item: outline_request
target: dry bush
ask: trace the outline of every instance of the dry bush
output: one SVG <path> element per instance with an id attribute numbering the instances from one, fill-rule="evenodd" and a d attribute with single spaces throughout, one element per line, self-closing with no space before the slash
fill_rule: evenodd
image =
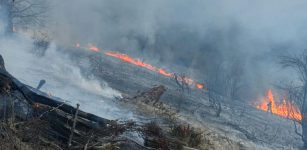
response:
<path id="1" fill-rule="evenodd" d="M 192 127 L 191 127 L 188 125 L 174 125 L 171 127 L 170 134 L 173 136 L 187 143 L 187 145 L 192 147 L 196 147 L 200 145 L 202 141 L 202 133 L 197 131 Z"/>
<path id="2" fill-rule="evenodd" d="M 171 149 L 182 150 L 183 148 L 183 143 L 178 140 L 167 137 L 169 136 L 164 135 L 162 130 L 160 126 L 155 122 L 151 122 L 146 124 L 143 126 L 143 131 L 147 136 L 145 137 L 145 141 L 144 145 L 149 147 L 161 150 L 166 150 Z"/>
<path id="3" fill-rule="evenodd" d="M 192 130 L 189 125 L 175 125 L 171 127 L 171 135 L 172 135 L 178 138 L 183 139 L 184 139 L 190 136 L 192 131 Z"/>
<path id="4" fill-rule="evenodd" d="M 192 130 L 192 132 L 189 138 L 188 145 L 192 147 L 198 147 L 202 142 L 202 133 L 199 133 Z"/>
<path id="5" fill-rule="evenodd" d="M 159 136 L 158 137 L 162 136 L 162 130 L 156 122 L 151 122 L 146 124 L 145 124 L 143 128 L 144 132 L 149 135 L 155 136 Z"/>

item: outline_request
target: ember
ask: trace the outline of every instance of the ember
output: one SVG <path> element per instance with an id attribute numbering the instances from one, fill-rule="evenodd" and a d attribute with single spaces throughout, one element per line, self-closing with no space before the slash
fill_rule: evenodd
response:
<path id="1" fill-rule="evenodd" d="M 283 99 L 281 103 L 276 103 L 274 96 L 271 89 L 269 89 L 266 94 L 266 95 L 262 100 L 260 104 L 256 106 L 256 108 L 261 110 L 271 112 L 271 113 L 281 117 L 299 121 L 302 120 L 302 116 L 297 106 L 292 102 L 290 102 L 285 99 Z"/>

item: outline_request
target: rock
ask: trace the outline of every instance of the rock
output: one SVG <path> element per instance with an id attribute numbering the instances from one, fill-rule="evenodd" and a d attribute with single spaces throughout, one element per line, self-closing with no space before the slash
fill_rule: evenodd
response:
<path id="1" fill-rule="evenodd" d="M 166 88 L 164 86 L 160 85 L 161 86 L 154 87 L 150 89 L 147 91 L 143 92 L 140 94 L 133 97 L 134 100 L 137 101 L 141 101 L 147 104 L 149 104 L 156 105 L 159 101 L 161 97 L 166 90 Z"/>

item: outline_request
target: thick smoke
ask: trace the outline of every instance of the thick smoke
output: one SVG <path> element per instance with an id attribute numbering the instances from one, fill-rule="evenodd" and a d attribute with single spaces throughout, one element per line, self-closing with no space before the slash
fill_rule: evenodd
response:
<path id="1" fill-rule="evenodd" d="M 129 118 L 133 117 L 132 114 L 113 105 L 112 100 L 115 96 L 120 98 L 121 94 L 119 92 L 109 87 L 107 83 L 99 81 L 94 78 L 86 78 L 82 76 L 79 68 L 75 66 L 68 56 L 59 51 L 55 43 L 51 43 L 44 55 L 38 55 L 34 50 L 33 39 L 26 34 L 19 33 L 15 33 L 9 36 L 0 36 L 0 53 L 3 57 L 5 61 L 6 69 L 14 76 L 23 82 L 31 86 L 36 87 L 40 79 L 45 79 L 47 82 L 41 90 L 54 96 L 62 98 L 69 104 L 74 105 L 77 103 L 81 104 L 81 109 L 108 118 L 112 119 L 124 117 L 125 118 Z"/>
<path id="2" fill-rule="evenodd" d="M 55 37 L 65 44 L 73 43 L 77 41 L 83 43 L 97 43 L 100 48 L 119 50 L 143 58 L 147 61 L 171 69 L 175 66 L 182 66 L 186 68 L 185 72 L 205 82 L 210 73 L 221 64 L 226 64 L 224 68 L 230 68 L 234 62 L 244 70 L 239 72 L 243 77 L 245 89 L 251 89 L 245 92 L 253 93 L 262 92 L 282 80 L 290 80 L 288 72 L 284 71 L 278 64 L 278 56 L 300 51 L 306 48 L 306 29 L 307 19 L 306 12 L 307 2 L 303 1 L 279 0 L 268 1 L 264 0 L 255 1 L 249 0 L 222 1 L 208 0 L 196 0 L 192 2 L 184 0 L 157 0 L 153 1 L 145 0 L 131 0 L 127 1 L 117 0 L 93 0 L 89 1 L 79 0 L 69 0 L 65 1 L 53 0 L 54 10 L 52 14 L 53 22 Z"/>

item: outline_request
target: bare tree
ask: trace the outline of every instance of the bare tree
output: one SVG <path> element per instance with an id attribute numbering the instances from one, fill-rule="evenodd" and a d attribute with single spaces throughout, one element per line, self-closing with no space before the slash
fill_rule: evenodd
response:
<path id="1" fill-rule="evenodd" d="M 243 73 L 242 64 L 238 59 L 233 59 L 235 60 L 228 60 L 230 61 L 223 60 L 218 63 L 209 71 L 208 70 L 206 81 L 205 83 L 207 91 L 206 91 L 209 101 L 212 106 L 216 111 L 216 115 L 219 116 L 222 111 L 221 102 L 221 101 L 225 100 L 229 101 L 230 100 L 239 100 L 240 98 L 241 93 L 241 89 L 243 85 L 242 78 Z"/>
<path id="2" fill-rule="evenodd" d="M 45 18 L 46 18 L 46 13 L 48 10 L 48 5 L 46 0 L 0 0 L 0 5 L 3 9 L 2 8 L 3 12 L 0 12 L 4 15 L 3 17 L 7 23 L 6 22 L 6 27 L 5 32 L 9 33 L 14 31 L 14 27 L 24 28 L 26 29 L 30 28 L 34 26 L 42 26 Z"/>
<path id="3" fill-rule="evenodd" d="M 13 31 L 13 27 L 12 18 L 11 20 L 12 16 L 11 11 L 13 7 L 13 0 L 0 0 L 1 15 L 1 19 L 3 19 L 0 21 L 4 21 L 7 23 L 5 24 L 4 25 L 4 32 L 9 33 L 7 32 L 11 32 Z"/>
<path id="4" fill-rule="evenodd" d="M 223 87 L 222 84 L 221 80 L 225 78 L 221 77 L 225 75 L 223 75 L 222 63 L 218 63 L 216 68 L 212 70 L 207 74 L 206 87 L 207 89 L 206 94 L 208 97 L 208 99 L 212 108 L 216 111 L 216 116 L 219 117 L 222 111 L 221 101 L 222 95 L 221 97 L 222 93 L 221 91 L 223 91 L 221 87 Z"/>
<path id="5" fill-rule="evenodd" d="M 176 84 L 179 88 L 180 92 L 183 93 L 185 92 L 185 89 L 188 93 L 189 95 L 191 90 L 190 88 L 190 84 L 189 86 L 186 76 L 184 74 L 180 75 L 174 74 L 174 79 Z"/>
<path id="6" fill-rule="evenodd" d="M 238 59 L 231 62 L 227 63 L 228 65 L 224 68 L 228 68 L 224 71 L 225 73 L 223 81 L 224 79 L 224 94 L 228 99 L 233 100 L 240 100 L 241 98 L 241 90 L 244 84 L 242 78 L 244 72 L 243 71 L 242 64 Z"/>
<path id="7" fill-rule="evenodd" d="M 307 116 L 306 102 L 307 94 L 307 50 L 300 55 L 298 56 L 282 56 L 280 62 L 283 67 L 288 67 L 294 70 L 298 75 L 298 81 L 297 85 L 289 85 L 287 89 L 288 92 L 290 97 L 299 108 L 299 110 L 302 115 L 302 121 L 298 122 L 302 124 L 302 134 L 300 134 L 304 143 L 304 147 L 307 148 L 307 117 L 304 116 Z"/>
<path id="8" fill-rule="evenodd" d="M 183 102 L 184 104 L 185 95 L 185 91 L 187 91 L 187 94 L 190 94 L 190 86 L 186 80 L 186 78 L 184 74 L 181 75 L 173 74 L 174 76 L 174 78 L 173 78 L 175 82 L 179 89 L 178 90 L 180 94 L 179 93 L 180 99 L 179 103 L 178 101 L 178 106 L 179 110 L 181 109 Z"/>

